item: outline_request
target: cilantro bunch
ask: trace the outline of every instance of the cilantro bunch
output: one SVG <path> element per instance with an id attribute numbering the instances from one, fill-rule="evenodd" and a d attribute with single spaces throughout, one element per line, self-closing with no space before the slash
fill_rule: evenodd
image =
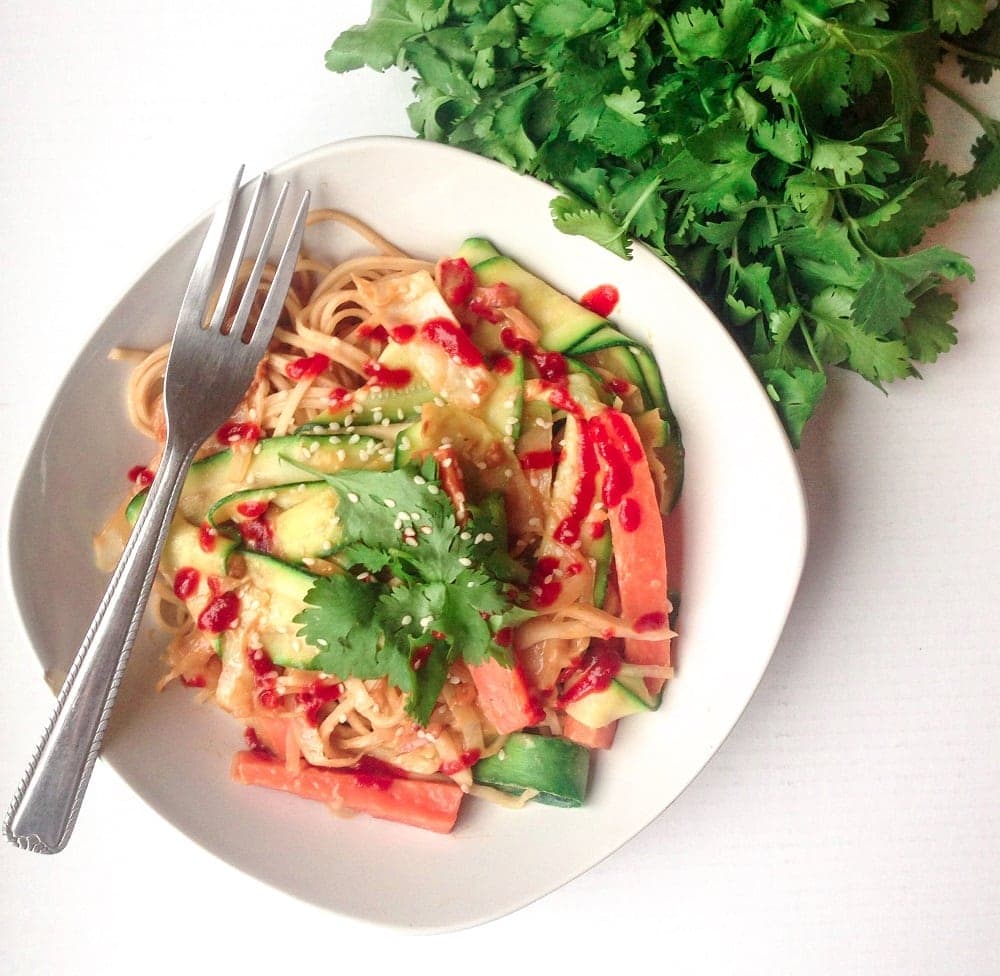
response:
<path id="1" fill-rule="evenodd" d="M 983 82 L 1000 62 L 1000 16 L 983 0 L 691 0 L 671 3 L 636 0 L 375 0 L 369 21 L 338 36 L 325 59 L 332 71 L 398 66 L 416 72 L 410 119 L 417 134 L 478 152 L 557 186 L 563 193 L 551 204 L 554 224 L 628 257 L 632 238 L 642 241 L 683 274 L 733 332 L 755 367 L 796 445 L 824 390 L 831 366 L 849 367 L 877 386 L 912 375 L 955 343 L 954 300 L 942 284 L 974 273 L 965 258 L 940 245 L 917 249 L 926 232 L 963 201 L 995 190 L 1000 182 L 1000 126 L 933 75 L 942 53 L 959 56 L 966 79 Z M 982 128 L 968 172 L 959 174 L 925 158 L 930 127 L 924 95 L 934 86 L 975 117 Z"/>
<path id="2" fill-rule="evenodd" d="M 496 641 L 499 632 L 532 616 L 515 602 L 527 573 L 506 551 L 507 533 L 503 501 L 496 497 L 470 509 L 467 521 L 459 526 L 451 501 L 440 485 L 436 463 L 429 458 L 420 465 L 387 472 L 350 470 L 320 475 L 338 494 L 337 514 L 342 531 L 336 559 L 347 572 L 317 579 L 306 596 L 307 608 L 296 617 L 301 636 L 318 650 L 309 667 L 345 678 L 375 679 L 384 677 L 407 694 L 407 711 L 420 725 L 426 725 L 452 663 L 459 659 L 475 666 L 492 657 L 511 667 L 510 651 Z"/>

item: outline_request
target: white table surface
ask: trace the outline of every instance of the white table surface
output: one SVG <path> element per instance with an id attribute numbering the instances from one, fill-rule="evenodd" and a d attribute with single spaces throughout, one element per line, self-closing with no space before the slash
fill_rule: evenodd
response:
<path id="1" fill-rule="evenodd" d="M 798 456 L 811 508 L 811 548 L 799 595 L 769 671 L 730 739 L 692 786 L 639 837 L 583 877 L 519 912 L 478 929 L 420 940 L 350 922 L 269 889 L 195 847 L 137 799 L 112 771 L 99 763 L 72 843 L 58 858 L 0 848 L 0 973 L 254 972 L 355 965 L 420 973 L 469 964 L 487 973 L 514 965 L 550 965 L 586 973 L 644 963 L 679 973 L 1000 973 L 1000 639 L 1000 437 L 999 198 L 970 205 L 936 235 L 974 260 L 978 281 L 960 285 L 959 346 L 915 380 L 893 386 L 888 398 L 853 376 L 837 376 Z M 324 48 L 340 30 L 367 17 L 368 0 L 217 3 L 183 0 L 82 4 L 61 0 L 7 0 L 0 8 L 0 247 L 3 287 L 0 320 L 5 351 L 0 392 L 0 524 L 6 527 L 15 480 L 56 386 L 90 331 L 162 247 L 213 202 L 236 160 L 254 172 L 322 143 L 362 134 L 406 134 L 407 81 L 396 73 L 335 76 L 323 69 Z M 2 628 L 0 804 L 11 794 L 52 703 L 4 586 Z M 972 130 L 942 112 L 938 135 L 946 149 Z M 1000 84 L 973 92 L 978 103 L 1000 116 Z"/>

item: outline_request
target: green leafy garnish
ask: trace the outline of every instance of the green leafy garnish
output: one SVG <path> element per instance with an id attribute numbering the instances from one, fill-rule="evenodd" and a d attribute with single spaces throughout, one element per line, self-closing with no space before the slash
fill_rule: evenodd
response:
<path id="1" fill-rule="evenodd" d="M 419 724 L 426 725 L 452 663 L 460 659 L 475 666 L 491 658 L 511 667 L 510 651 L 496 640 L 499 632 L 532 616 L 518 602 L 526 571 L 507 554 L 505 514 L 502 501 L 493 497 L 470 509 L 467 520 L 460 526 L 450 499 L 441 486 L 435 461 L 427 459 L 421 465 L 388 472 L 349 470 L 320 475 L 338 494 L 337 514 L 344 530 L 335 557 L 345 572 L 316 580 L 306 597 L 307 608 L 295 618 L 301 636 L 319 651 L 309 666 L 345 678 L 375 679 L 383 677 L 407 694 L 407 711 Z"/>
<path id="2" fill-rule="evenodd" d="M 617 0 L 374 0 L 370 20 L 339 35 L 326 55 L 332 71 L 399 66 L 417 73 L 409 116 L 418 135 L 472 150 L 547 181 L 563 191 L 551 206 L 554 224 L 565 233 L 584 235 L 626 258 L 634 238 L 643 241 L 689 280 L 736 336 L 769 392 L 796 446 L 835 365 L 854 370 L 877 386 L 912 375 L 954 343 L 954 302 L 941 287 L 974 271 L 961 256 L 941 246 L 912 250 L 959 204 L 1000 186 L 1000 126 L 933 74 L 942 54 L 956 56 L 969 81 L 986 81 L 1000 62 L 1000 14 L 984 0 L 768 0 L 696 0 L 678 4 Z M 973 117 L 981 128 L 968 172 L 957 174 L 927 159 L 927 87 L 934 87 Z"/>

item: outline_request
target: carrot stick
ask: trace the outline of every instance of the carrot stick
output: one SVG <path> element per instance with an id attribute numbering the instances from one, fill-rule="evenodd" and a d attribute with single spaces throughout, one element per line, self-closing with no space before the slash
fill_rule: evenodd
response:
<path id="1" fill-rule="evenodd" d="M 459 786 L 455 783 L 413 779 L 346 769 L 327 769 L 304 765 L 298 771 L 289 771 L 284 762 L 265 755 L 258 751 L 246 750 L 235 754 L 231 770 L 233 780 L 244 785 L 262 786 L 288 792 L 300 797 L 354 810 L 379 818 L 419 827 L 440 833 L 448 833 L 454 827 L 463 795 Z"/>

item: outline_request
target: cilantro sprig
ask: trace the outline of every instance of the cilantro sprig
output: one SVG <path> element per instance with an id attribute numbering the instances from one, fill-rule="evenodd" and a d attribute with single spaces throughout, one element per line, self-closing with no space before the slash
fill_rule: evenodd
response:
<path id="1" fill-rule="evenodd" d="M 475 666 L 491 658 L 511 667 L 510 651 L 496 640 L 500 631 L 532 616 L 517 603 L 526 571 L 507 554 L 505 513 L 502 500 L 493 497 L 470 509 L 467 521 L 459 525 L 453 505 L 439 482 L 436 462 L 427 458 L 421 465 L 387 472 L 348 470 L 320 475 L 338 494 L 337 514 L 343 531 L 335 557 L 345 572 L 317 579 L 306 596 L 307 608 L 295 618 L 301 636 L 318 650 L 310 666 L 344 678 L 376 679 L 383 677 L 407 694 L 407 711 L 420 725 L 427 723 L 452 663 L 460 659 Z"/>
<path id="2" fill-rule="evenodd" d="M 684 275 L 722 318 L 747 352 L 796 445 L 825 388 L 831 366 L 852 369 L 878 387 L 910 375 L 955 344 L 954 305 L 946 283 L 974 274 L 964 258 L 941 245 L 917 250 L 926 232 L 964 201 L 994 191 L 1000 184 L 1000 125 L 933 74 L 940 56 L 956 56 L 968 81 L 986 81 L 1000 62 L 1000 14 L 985 0 L 692 0 L 676 3 L 616 0 L 374 0 L 370 20 L 339 35 L 326 55 L 332 71 L 398 66 L 416 72 L 410 121 L 418 134 L 483 154 L 549 182 L 563 191 L 551 206 L 557 228 L 587 236 L 624 257 L 638 238 Z M 981 126 L 968 172 L 959 174 L 925 158 L 929 123 L 925 95 L 933 85 Z"/>

